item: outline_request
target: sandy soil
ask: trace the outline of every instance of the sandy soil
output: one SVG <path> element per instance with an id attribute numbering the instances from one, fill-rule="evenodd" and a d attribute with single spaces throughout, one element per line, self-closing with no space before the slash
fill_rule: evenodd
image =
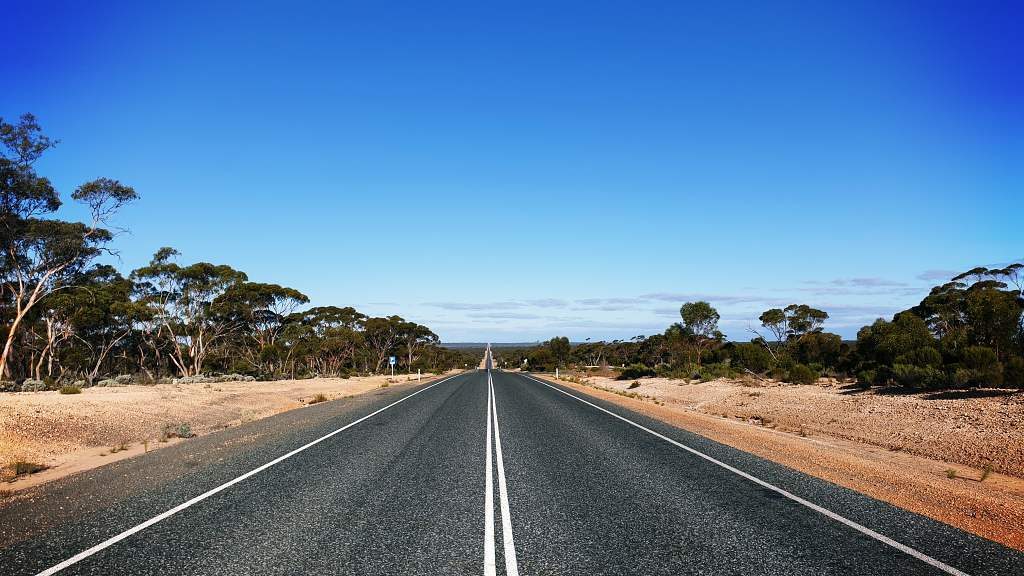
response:
<path id="1" fill-rule="evenodd" d="M 185 423 L 196 436 L 307 405 L 319 393 L 329 400 L 359 394 L 379 388 L 391 379 L 385 375 L 344 379 L 332 378 L 262 382 L 230 382 L 210 384 L 169 384 L 85 389 L 78 395 L 62 395 L 57 392 L 18 393 L 0 393 L 0 481 L 0 490 L 18 490 L 174 443 L 182 440 L 172 436 Z M 37 473 L 14 477 L 13 463 L 19 461 L 46 465 L 47 469 Z M 396 376 L 395 382 L 406 382 L 406 376 Z"/>
<path id="2" fill-rule="evenodd" d="M 955 395 L 851 393 L 837 386 L 804 386 L 741 382 L 723 379 L 695 384 L 657 378 L 639 380 L 641 386 L 628 390 L 631 382 L 591 376 L 581 380 L 571 377 L 558 383 L 616 403 L 696 433 L 1024 551 L 1024 415 L 1024 394 L 963 398 Z M 624 393 L 638 393 L 638 398 L 625 397 Z"/>

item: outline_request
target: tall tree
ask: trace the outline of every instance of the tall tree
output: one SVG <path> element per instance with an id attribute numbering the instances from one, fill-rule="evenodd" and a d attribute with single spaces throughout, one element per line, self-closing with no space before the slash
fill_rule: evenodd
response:
<path id="1" fill-rule="evenodd" d="M 435 345 L 439 343 L 439 338 L 428 327 L 411 322 L 405 322 L 400 329 L 401 333 L 401 339 L 405 348 L 406 356 L 406 367 L 408 372 L 411 373 L 415 352 L 421 348 L 427 346 Z"/>
<path id="2" fill-rule="evenodd" d="M 230 286 L 215 300 L 214 305 L 224 317 L 228 318 L 241 328 L 241 337 L 248 342 L 242 342 L 240 347 L 245 358 L 253 367 L 262 372 L 274 372 L 282 367 L 269 365 L 272 361 L 278 338 L 285 325 L 285 321 L 299 306 L 309 302 L 308 297 L 297 290 L 274 284 L 241 282 Z M 255 343 L 255 347 L 246 345 L 250 342 Z"/>
<path id="3" fill-rule="evenodd" d="M 696 363 L 699 368 L 701 364 L 701 358 L 704 352 L 723 340 L 724 336 L 718 329 L 718 322 L 721 315 L 706 301 L 684 303 L 680 309 L 684 330 L 693 337 L 696 351 Z"/>
<path id="4" fill-rule="evenodd" d="M 378 317 L 370 318 L 365 321 L 363 334 L 367 345 L 370 357 L 374 363 L 374 372 L 379 373 L 387 359 L 396 349 L 401 340 L 402 328 L 406 321 L 398 316 L 390 316 L 388 317 Z"/>
<path id="5" fill-rule="evenodd" d="M 133 189 L 115 180 L 102 178 L 82 184 L 72 193 L 71 198 L 85 205 L 90 215 L 89 223 L 69 222 L 47 218 L 61 207 L 61 199 L 49 180 L 36 172 L 35 165 L 39 158 L 57 143 L 44 135 L 34 117 L 26 114 L 14 125 L 0 119 L 0 265 L 0 286 L 3 292 L 3 314 L 6 333 L 4 345 L 0 358 L 0 375 L 10 377 L 9 362 L 24 319 L 43 298 L 67 286 L 91 261 L 105 250 L 113 234 L 104 228 L 119 208 L 138 197 Z"/>
<path id="6" fill-rule="evenodd" d="M 133 301 L 131 297 L 133 285 L 111 266 L 101 265 L 87 271 L 74 288 L 68 291 L 69 303 L 74 309 L 71 319 L 77 341 L 82 344 L 89 363 L 83 367 L 84 377 L 90 383 L 96 380 L 101 373 L 112 352 L 122 344 L 132 333 L 143 306 Z"/>
<path id="7" fill-rule="evenodd" d="M 215 344 L 240 325 L 218 298 L 234 285 L 248 280 L 245 274 L 226 265 L 218 265 L 202 262 L 183 267 L 170 260 L 179 254 L 171 248 L 162 248 L 154 256 L 150 264 L 133 272 L 131 277 L 138 283 L 143 302 L 152 310 L 159 322 L 160 329 L 165 330 L 171 340 L 170 359 L 182 376 L 201 375 L 206 360 Z"/>
<path id="8" fill-rule="evenodd" d="M 567 365 L 571 357 L 571 345 L 568 338 L 563 336 L 564 337 L 553 337 L 547 344 L 547 346 L 550 351 L 552 356 L 557 364 L 563 367 Z"/>

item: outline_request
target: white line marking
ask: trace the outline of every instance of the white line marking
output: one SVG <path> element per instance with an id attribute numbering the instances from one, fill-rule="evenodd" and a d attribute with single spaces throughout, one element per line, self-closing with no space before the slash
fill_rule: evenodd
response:
<path id="1" fill-rule="evenodd" d="M 518 571 L 516 554 L 511 521 L 509 501 L 507 492 L 502 450 L 497 414 L 495 393 L 490 370 L 488 370 L 488 380 L 491 402 L 491 410 L 494 420 L 494 426 L 495 446 L 498 475 L 499 496 L 502 520 L 502 530 L 506 571 L 506 576 L 518 576 Z"/>
<path id="2" fill-rule="evenodd" d="M 77 554 L 66 560 L 41 572 L 36 576 L 49 576 L 77 563 L 121 541 L 214 495 L 311 447 L 376 415 L 412 397 L 460 375 L 457 374 L 431 384 L 365 416 L 283 455 L 240 476 L 189 500 L 113 537 Z"/>
<path id="3" fill-rule="evenodd" d="M 969 576 L 968 574 L 862 525 L 767 482 L 731 466 L 715 458 L 683 444 L 584 399 L 531 376 L 524 376 L 529 379 L 539 383 L 610 415 L 708 461 L 729 471 L 843 524 L 949 574 L 957 576 Z"/>
<path id="4" fill-rule="evenodd" d="M 486 467 L 485 478 L 485 524 L 484 547 L 484 576 L 496 576 L 496 565 L 494 539 L 494 517 L 491 438 L 492 421 L 491 416 L 491 398 L 488 387 L 487 403 L 486 446 L 486 452 L 485 463 Z"/>

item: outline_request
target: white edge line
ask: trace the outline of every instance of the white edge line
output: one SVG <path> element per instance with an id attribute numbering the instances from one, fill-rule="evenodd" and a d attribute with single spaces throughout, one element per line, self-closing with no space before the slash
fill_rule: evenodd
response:
<path id="1" fill-rule="evenodd" d="M 486 467 L 485 478 L 485 500 L 484 504 L 485 512 L 484 549 L 484 576 L 496 576 L 496 563 L 494 539 L 494 517 L 492 460 L 491 445 L 491 436 L 492 432 L 490 382 L 488 378 L 486 438 L 486 452 L 485 463 Z"/>
<path id="2" fill-rule="evenodd" d="M 495 446 L 498 475 L 499 496 L 502 520 L 502 530 L 506 576 L 519 576 L 510 512 L 509 500 L 507 490 L 499 428 L 497 414 L 495 393 L 490 371 L 488 371 L 488 379 L 490 387 L 491 410 L 494 420 L 494 426 Z"/>
<path id="3" fill-rule="evenodd" d="M 64 561 L 41 572 L 36 576 L 49 576 L 73 565 L 119 542 L 208 498 L 313 446 L 386 410 L 414 396 L 461 375 L 462 373 L 450 376 L 423 388 L 323 436 L 285 454 L 225 483 L 199 495 L 160 514 L 142 523 L 81 552 Z"/>
<path id="4" fill-rule="evenodd" d="M 532 376 L 523 375 L 528 379 L 533 380 L 623 421 L 744 478 L 828 517 L 947 573 L 957 576 L 969 576 L 968 574 L 921 552 L 827 509 L 714 458 L 622 416 Z"/>

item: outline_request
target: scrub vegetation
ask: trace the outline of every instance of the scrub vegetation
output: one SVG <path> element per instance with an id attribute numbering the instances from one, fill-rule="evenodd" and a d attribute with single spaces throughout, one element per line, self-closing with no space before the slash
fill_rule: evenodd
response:
<path id="1" fill-rule="evenodd" d="M 66 221 L 57 217 L 63 201 L 49 179 L 36 172 L 37 161 L 58 143 L 45 135 L 33 115 L 25 115 L 12 124 L 0 118 L 0 311 L 1 321 L 0 390 L 17 391 L 61 390 L 70 394 L 83 387 L 155 382 L 174 378 L 196 380 L 216 374 L 265 379 L 380 373 L 388 367 L 390 355 L 397 358 L 396 370 L 439 372 L 477 360 L 440 346 L 438 338 L 429 328 L 396 316 L 370 317 L 350 307 L 325 306 L 303 309 L 310 300 L 298 290 L 277 284 L 250 282 L 245 273 L 225 264 L 202 262 L 179 264 L 177 250 L 161 247 L 148 264 L 126 275 L 97 260 L 114 253 L 111 220 L 122 207 L 138 198 L 134 189 L 113 179 L 101 178 L 80 185 L 70 196 L 90 214 L 87 222 Z"/>
<path id="2" fill-rule="evenodd" d="M 828 312 L 801 303 L 768 310 L 759 316 L 757 326 L 750 328 L 750 342 L 726 342 L 718 327 L 719 313 L 707 302 L 689 302 L 680 307 L 681 322 L 674 323 L 662 334 L 621 341 L 569 344 L 568 338 L 555 338 L 537 347 L 497 350 L 497 358 L 503 365 L 537 371 L 550 371 L 558 367 L 615 370 L 622 381 L 653 376 L 706 381 L 721 377 L 768 378 L 798 384 L 812 384 L 822 376 L 849 382 L 861 387 L 888 386 L 925 390 L 988 387 L 1024 388 L 1024 264 L 1014 263 L 1002 268 L 974 268 L 933 289 L 918 305 L 859 329 L 856 341 L 843 341 L 839 335 L 823 331 Z"/>

